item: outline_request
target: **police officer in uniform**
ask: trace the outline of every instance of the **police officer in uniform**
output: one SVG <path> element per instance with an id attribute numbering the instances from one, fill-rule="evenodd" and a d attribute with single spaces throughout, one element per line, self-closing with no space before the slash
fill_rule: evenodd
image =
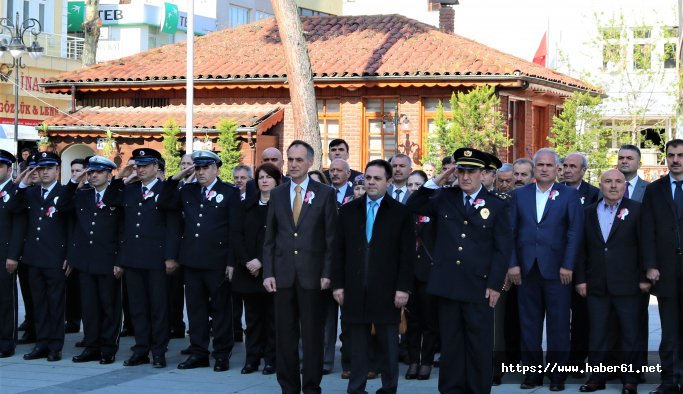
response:
<path id="1" fill-rule="evenodd" d="M 70 270 L 66 265 L 67 223 L 68 216 L 56 207 L 63 187 L 57 180 L 59 174 L 61 161 L 58 155 L 50 152 L 43 152 L 38 155 L 37 168 L 23 172 L 18 178 L 19 189 L 16 195 L 20 209 L 25 209 L 28 218 L 23 257 L 23 262 L 28 268 L 28 276 L 32 295 L 36 332 L 36 344 L 33 350 L 24 356 L 25 360 L 45 358 L 49 361 L 60 361 L 64 342 L 65 332 L 65 282 Z M 30 178 L 35 171 L 39 173 L 40 183 L 29 187 L 23 181 L 26 177 Z"/>
<path id="2" fill-rule="evenodd" d="M 129 165 L 117 175 L 117 179 L 113 181 L 103 197 L 104 204 L 111 207 L 122 207 L 124 219 L 118 259 L 118 263 L 126 272 L 128 297 L 130 301 L 130 311 L 134 330 L 135 342 L 132 356 L 124 362 L 124 366 L 134 366 L 150 363 L 149 352 L 153 357 L 153 368 L 164 368 L 166 364 L 165 356 L 169 339 L 166 273 L 172 273 L 177 267 L 177 237 L 179 233 L 179 218 L 176 213 L 161 209 L 158 202 L 163 182 L 158 180 L 157 176 L 161 155 L 158 151 L 147 148 L 140 148 L 132 151 L 139 180 L 126 184 L 120 179 L 128 178 L 133 169 Z"/>
<path id="3" fill-rule="evenodd" d="M 16 271 L 23 244 L 23 236 L 26 224 L 24 215 L 15 214 L 10 207 L 15 201 L 14 197 L 16 188 L 11 178 L 12 172 L 12 166 L 17 160 L 12 154 L 4 150 L 0 150 L 0 261 L 5 261 L 5 269 L 0 269 L 0 359 L 12 356 L 15 351 L 17 316 L 17 298 Z"/>
<path id="4" fill-rule="evenodd" d="M 415 192 L 408 202 L 408 207 L 417 214 L 430 216 L 438 228 L 432 268 L 426 290 L 436 297 L 441 338 L 441 370 L 450 372 L 439 374 L 439 391 L 443 393 L 463 392 L 474 393 L 490 393 L 492 378 L 492 356 L 494 332 L 494 309 L 502 289 L 509 259 L 512 251 L 512 233 L 507 203 L 500 197 L 487 191 L 481 184 L 481 172 L 487 166 L 488 158 L 484 152 L 469 148 L 460 148 L 454 154 L 456 166 L 447 170 Z M 459 186 L 448 188 L 436 189 L 457 169 Z"/>
<path id="5" fill-rule="evenodd" d="M 78 271 L 83 316 L 84 340 L 84 349 L 81 354 L 73 357 L 72 361 L 78 363 L 98 360 L 101 364 L 112 364 L 115 359 L 121 326 L 121 287 L 120 278 L 123 270 L 116 265 L 119 229 L 122 209 L 105 205 L 103 199 L 111 178 L 111 172 L 117 167 L 115 163 L 103 156 L 94 156 L 89 159 L 87 170 L 69 182 L 60 201 L 73 207 L 73 228 L 70 239 L 68 265 Z M 79 189 L 87 177 L 89 187 Z"/>
<path id="6" fill-rule="evenodd" d="M 221 181 L 217 176 L 222 163 L 217 155 L 209 151 L 195 151 L 192 155 L 194 166 L 181 171 L 166 183 L 162 197 L 163 203 L 180 210 L 184 215 L 184 231 L 181 242 L 179 262 L 183 265 L 190 338 L 190 356 L 178 365 L 178 369 L 190 369 L 209 366 L 209 316 L 212 316 L 214 371 L 219 372 L 227 371 L 234 342 L 230 280 L 233 272 L 235 252 L 231 242 L 239 237 L 241 202 L 239 189 L 232 185 Z M 187 184 L 178 191 L 178 182 L 194 171 L 198 182 Z"/>

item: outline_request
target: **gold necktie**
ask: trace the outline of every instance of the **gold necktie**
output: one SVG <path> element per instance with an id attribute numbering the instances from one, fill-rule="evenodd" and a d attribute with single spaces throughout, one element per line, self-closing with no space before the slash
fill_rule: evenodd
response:
<path id="1" fill-rule="evenodd" d="M 301 193 L 302 188 L 300 185 L 296 185 L 295 188 L 295 196 L 293 204 L 293 213 L 294 223 L 297 224 L 302 206 L 302 202 Z"/>

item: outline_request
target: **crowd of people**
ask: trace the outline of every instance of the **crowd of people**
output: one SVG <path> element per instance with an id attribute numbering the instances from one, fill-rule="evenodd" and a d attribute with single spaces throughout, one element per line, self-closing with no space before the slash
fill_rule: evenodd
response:
<path id="1" fill-rule="evenodd" d="M 639 177 L 640 148 L 626 144 L 619 149 L 617 167 L 601 174 L 598 188 L 586 181 L 587 157 L 577 152 L 562 158 L 548 147 L 510 164 L 474 148 L 460 148 L 438 165 L 425 162 L 419 170 L 406 154 L 368 162 L 361 173 L 349 167 L 349 145 L 340 138 L 329 143 L 329 170 L 311 171 L 315 152 L 308 143 L 296 139 L 283 153 L 274 147 L 262 151 L 259 167 L 239 165 L 232 169 L 234 184 L 218 179 L 221 160 L 214 152 L 198 151 L 182 157 L 180 173 L 165 176 L 163 155 L 151 148 L 138 148 L 124 167 L 98 155 L 71 161 L 71 180 L 59 183 L 61 158 L 52 152 L 24 152 L 17 176 L 12 175 L 16 157 L 0 149 L 0 257 L 7 262 L 0 274 L 0 358 L 13 357 L 17 344 L 35 343 L 25 360 L 60 361 L 66 333 L 83 331 L 82 351 L 72 362 L 115 363 L 121 335 L 133 335 L 135 343 L 123 365 L 165 368 L 169 339 L 186 337 L 183 309 L 186 304 L 189 342 L 178 370 L 208 367 L 213 356 L 215 372 L 227 371 L 235 342 L 245 341 L 246 356 L 241 373 L 276 374 L 283 393 L 319 393 L 322 376 L 333 372 L 337 338 L 341 339 L 341 378 L 349 380 L 348 393 L 365 393 L 367 380 L 381 376 L 381 393 L 395 393 L 399 384 L 399 361 L 408 365 L 404 379 L 428 380 L 434 367 L 441 368 L 438 386 L 441 393 L 488 393 L 514 365 L 524 366 L 521 389 L 541 387 L 547 377 L 551 391 L 564 391 L 567 375 L 587 378 L 579 392 L 601 391 L 609 379 L 620 378 L 623 394 L 633 394 L 644 380 L 640 367 L 647 365 L 648 305 L 650 294 L 657 295 L 661 321 L 661 383 L 652 394 L 678 393 L 681 382 L 681 278 L 683 198 L 683 139 L 666 143 L 667 175 L 650 184 Z M 583 364 L 633 366 L 616 374 L 601 371 L 585 374 Z M 17 281 L 25 304 L 25 320 L 18 325 Z M 546 353 L 542 347 L 545 321 Z"/>

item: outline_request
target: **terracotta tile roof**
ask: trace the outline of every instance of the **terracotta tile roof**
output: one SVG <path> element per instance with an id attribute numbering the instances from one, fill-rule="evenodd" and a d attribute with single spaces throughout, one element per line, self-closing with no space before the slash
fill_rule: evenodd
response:
<path id="1" fill-rule="evenodd" d="M 533 77 L 583 89 L 596 90 L 583 82 L 460 36 L 441 32 L 434 27 L 400 15 L 302 17 L 313 72 L 317 82 L 333 78 L 366 77 L 389 77 L 432 78 L 437 75 L 449 79 L 468 76 L 520 76 Z M 212 33 L 195 39 L 195 79 L 203 81 L 257 83 L 253 79 L 276 79 L 286 77 L 285 59 L 274 17 L 257 22 Z M 48 83 L 73 82 L 87 82 L 104 84 L 113 81 L 168 81 L 176 85 L 185 79 L 186 42 L 165 46 L 120 59 L 57 75 L 49 79 Z"/>
<path id="2" fill-rule="evenodd" d="M 162 128 L 169 119 L 175 119 L 176 123 L 184 127 L 185 117 L 185 105 L 171 105 L 166 107 L 82 107 L 72 114 L 60 114 L 45 121 L 52 127 L 87 128 L 114 128 L 137 129 L 149 129 Z M 235 107 L 226 104 L 216 105 L 211 105 L 194 105 L 194 111 L 193 122 L 196 128 L 209 129 L 215 129 L 217 123 L 223 119 L 231 119 L 237 122 L 239 127 L 255 127 L 264 126 L 271 127 L 283 118 L 283 110 L 278 107 L 253 107 L 249 110 L 241 106 Z"/>

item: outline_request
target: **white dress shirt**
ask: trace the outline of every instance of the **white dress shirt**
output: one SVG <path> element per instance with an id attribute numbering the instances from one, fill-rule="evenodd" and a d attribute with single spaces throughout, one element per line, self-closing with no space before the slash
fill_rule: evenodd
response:
<path id="1" fill-rule="evenodd" d="M 547 203 L 549 199 L 551 191 L 553 190 L 552 186 L 548 188 L 545 192 L 541 191 L 536 184 L 536 203 L 537 223 L 540 223 L 542 217 Z"/>

